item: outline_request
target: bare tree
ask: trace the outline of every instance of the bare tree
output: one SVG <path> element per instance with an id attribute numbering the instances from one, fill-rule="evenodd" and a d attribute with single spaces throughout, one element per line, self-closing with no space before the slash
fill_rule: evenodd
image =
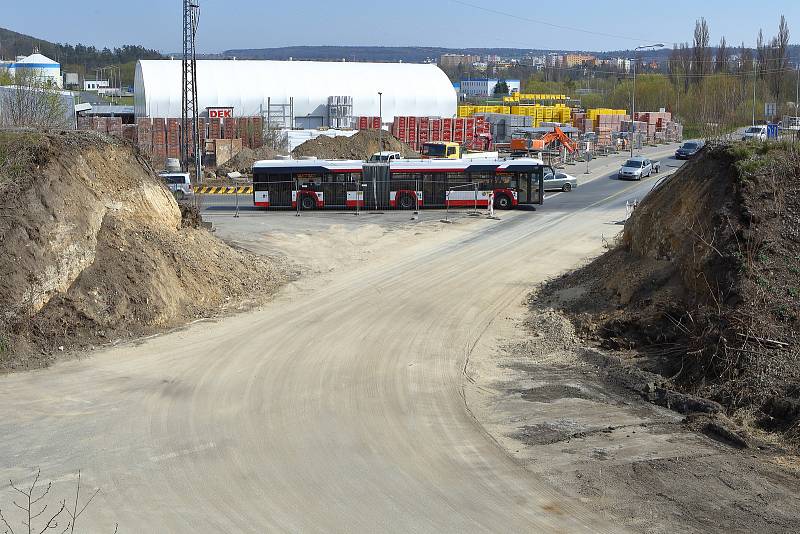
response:
<path id="1" fill-rule="evenodd" d="M 68 126 L 67 121 L 67 109 L 57 86 L 50 80 L 43 79 L 34 73 L 16 73 L 13 79 L 13 85 L 0 88 L 0 125 L 7 126 L 42 128 L 60 128 Z"/>
<path id="2" fill-rule="evenodd" d="M 20 495 L 16 500 L 12 500 L 12 504 L 22 513 L 23 518 L 19 521 L 21 525 L 20 530 L 15 531 L 10 519 L 6 517 L 0 508 L 0 528 L 4 529 L 2 534 L 41 534 L 59 527 L 59 522 L 63 523 L 62 516 L 67 523 L 60 530 L 61 534 L 74 534 L 77 521 L 93 500 L 100 492 L 99 488 L 95 490 L 84 504 L 80 505 L 81 479 L 81 473 L 78 471 L 74 503 L 70 502 L 71 508 L 67 505 L 66 500 L 58 501 L 50 513 L 46 512 L 49 506 L 46 500 L 52 488 L 52 481 L 44 487 L 39 486 L 40 472 L 38 468 L 30 487 L 22 488 L 10 480 L 10 487 Z M 114 529 L 114 534 L 118 532 L 118 524 Z"/>
<path id="3" fill-rule="evenodd" d="M 769 63 L 767 71 L 767 78 L 770 91 L 775 98 L 776 102 L 780 101 L 781 86 L 788 63 L 788 58 L 789 28 L 784 16 L 782 15 L 780 20 L 778 32 L 777 36 L 772 38 L 770 42 L 770 47 L 768 51 Z"/>
<path id="4" fill-rule="evenodd" d="M 695 76 L 695 81 L 699 82 L 705 74 L 711 70 L 709 65 L 710 61 L 709 44 L 710 35 L 708 25 L 705 19 L 701 17 L 696 23 L 694 34 L 693 47 L 693 52 L 692 71 Z"/>

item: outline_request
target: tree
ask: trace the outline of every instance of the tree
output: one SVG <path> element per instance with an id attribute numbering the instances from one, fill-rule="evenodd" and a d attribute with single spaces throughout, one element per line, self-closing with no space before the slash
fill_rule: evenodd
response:
<path id="1" fill-rule="evenodd" d="M 505 80 L 501 80 L 495 85 L 493 93 L 497 96 L 502 95 L 509 95 L 509 88 L 507 83 Z"/>
<path id="2" fill-rule="evenodd" d="M 710 64 L 709 41 L 710 37 L 708 25 L 705 19 L 701 17 L 696 23 L 694 34 L 693 49 L 692 71 L 695 76 L 694 79 L 695 83 L 699 82 L 706 73 L 710 71 Z"/>
<path id="3" fill-rule="evenodd" d="M 715 65 L 715 72 L 720 73 L 725 73 L 728 71 L 729 53 L 725 37 L 723 36 L 720 41 L 717 51 Z"/>
<path id="4" fill-rule="evenodd" d="M 60 128 L 67 127 L 67 109 L 59 90 L 51 80 L 42 78 L 33 73 L 18 73 L 14 75 L 13 85 L 5 88 L 0 93 L 0 125 L 9 126 L 39 128 Z"/>

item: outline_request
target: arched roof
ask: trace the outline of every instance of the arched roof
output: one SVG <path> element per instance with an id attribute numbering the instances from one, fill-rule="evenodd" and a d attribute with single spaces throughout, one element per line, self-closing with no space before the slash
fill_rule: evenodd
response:
<path id="1" fill-rule="evenodd" d="M 390 120 L 397 115 L 434 116 L 452 117 L 456 114 L 457 98 L 449 78 L 435 65 L 428 64 L 333 62 L 237 60 L 198 60 L 197 65 L 199 108 L 201 112 L 208 107 L 233 107 L 235 116 L 257 116 L 262 108 L 266 110 L 268 96 L 273 104 L 287 104 L 293 96 L 294 116 L 323 115 L 328 96 L 353 96 L 353 115 L 378 116 L 378 91 L 383 92 L 382 108 L 384 120 Z M 181 117 L 181 60 L 142 60 L 137 63 L 135 78 L 135 112 L 137 116 L 162 117 Z"/>

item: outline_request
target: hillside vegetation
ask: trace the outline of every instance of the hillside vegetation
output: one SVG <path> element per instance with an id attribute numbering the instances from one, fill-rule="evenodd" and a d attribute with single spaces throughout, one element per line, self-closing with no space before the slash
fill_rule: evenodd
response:
<path id="1" fill-rule="evenodd" d="M 621 351 L 630 362 L 662 376 L 665 385 L 717 401 L 740 423 L 782 433 L 800 444 L 800 153 L 797 145 L 766 143 L 711 147 L 645 198 L 626 224 L 621 244 L 579 271 L 548 284 L 537 301 L 565 310 L 583 333 L 610 351 Z"/>

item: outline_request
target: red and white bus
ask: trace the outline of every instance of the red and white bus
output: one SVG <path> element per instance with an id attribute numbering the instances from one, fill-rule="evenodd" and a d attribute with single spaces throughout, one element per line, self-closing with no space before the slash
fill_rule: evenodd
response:
<path id="1" fill-rule="evenodd" d="M 544 195 L 543 175 L 554 170 L 537 159 L 521 158 L 517 159 L 463 159 L 397 160 L 386 163 L 372 163 L 355 160 L 266 160 L 255 162 L 253 169 L 253 198 L 255 206 L 266 208 L 298 208 L 307 209 L 338 208 L 399 209 L 460 207 L 486 207 L 492 194 L 496 208 L 509 209 L 521 205 L 542 203 Z"/>

